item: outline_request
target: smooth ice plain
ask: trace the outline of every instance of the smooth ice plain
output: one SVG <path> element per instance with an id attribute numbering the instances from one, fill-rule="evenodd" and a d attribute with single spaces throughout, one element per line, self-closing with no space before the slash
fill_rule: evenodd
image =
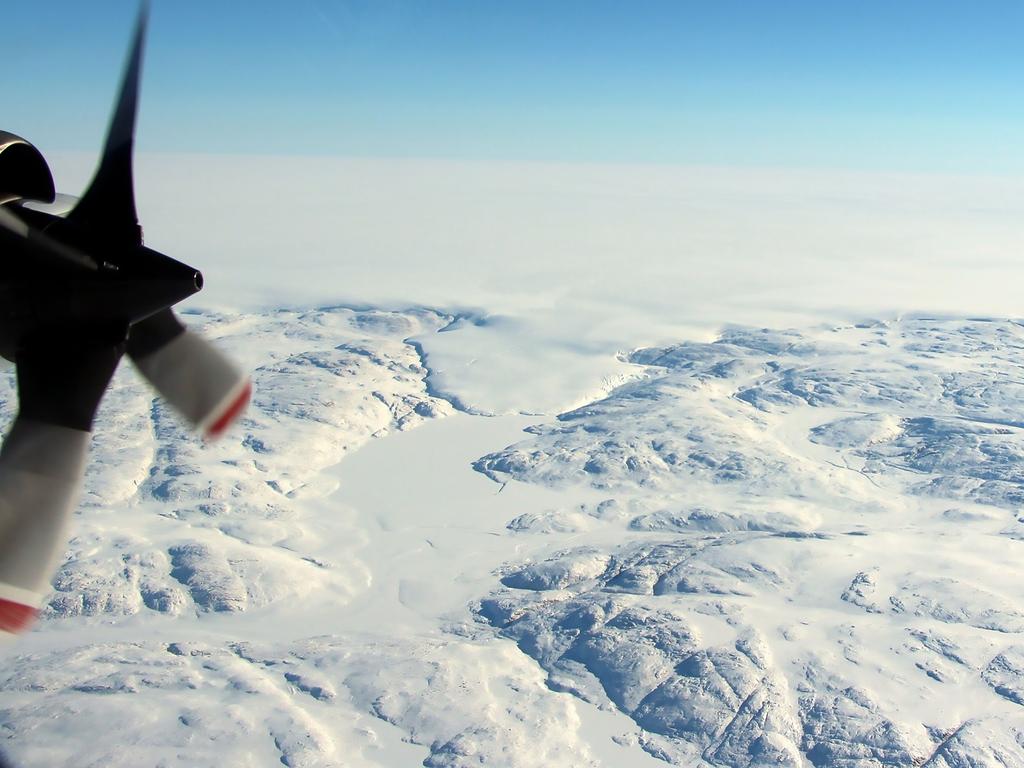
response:
<path id="1" fill-rule="evenodd" d="M 0 734 L 15 766 L 676 766 L 1024 766 L 1024 599 L 1019 588 L 1024 535 L 1024 328 L 1019 319 L 1024 185 L 1011 180 L 756 170 L 143 156 L 137 193 L 149 243 L 204 268 L 208 286 L 184 315 L 254 371 L 255 401 L 239 428 L 220 443 L 202 446 L 126 367 L 104 403 L 73 537 L 38 629 L 2 651 Z M 65 155 L 54 164 L 57 177 L 83 184 L 93 158 Z M 203 197 L 202 174 L 215 174 L 233 206 Z M 0 381 L 5 416 L 15 409 L 13 375 Z"/>

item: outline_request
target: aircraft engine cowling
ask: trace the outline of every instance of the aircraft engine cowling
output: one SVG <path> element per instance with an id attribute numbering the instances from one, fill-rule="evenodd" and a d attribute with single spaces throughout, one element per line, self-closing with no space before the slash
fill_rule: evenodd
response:
<path id="1" fill-rule="evenodd" d="M 22 198 L 50 203 L 54 201 L 56 196 L 54 180 L 49 167 L 42 155 L 31 143 L 14 134 L 0 130 L 0 204 L 13 200 Z"/>

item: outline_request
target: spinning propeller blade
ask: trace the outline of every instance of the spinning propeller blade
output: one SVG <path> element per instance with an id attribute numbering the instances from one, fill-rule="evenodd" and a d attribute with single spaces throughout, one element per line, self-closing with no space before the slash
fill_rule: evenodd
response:
<path id="1" fill-rule="evenodd" d="M 109 127 L 101 160 L 90 185 L 67 217 L 69 221 L 85 224 L 91 228 L 103 227 L 111 237 L 131 239 L 134 244 L 141 244 L 142 238 L 135 205 L 132 160 L 140 78 L 146 28 L 148 20 L 148 4 L 143 4 L 138 17 L 129 54 L 122 77 L 121 86 Z"/>

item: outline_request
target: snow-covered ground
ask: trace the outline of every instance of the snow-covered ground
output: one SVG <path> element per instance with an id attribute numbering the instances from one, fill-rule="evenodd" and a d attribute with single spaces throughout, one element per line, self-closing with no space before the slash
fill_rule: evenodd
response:
<path id="1" fill-rule="evenodd" d="M 1024 534 L 1024 326 L 1016 321 L 1024 187 L 1008 180 L 935 179 L 702 170 L 492 166 L 268 160 L 278 185 L 257 184 L 267 167 L 211 159 L 228 187 L 275 190 L 225 214 L 180 191 L 207 166 L 156 158 L 143 165 L 139 195 L 150 243 L 205 268 L 213 293 L 185 316 L 254 372 L 255 402 L 237 430 L 218 444 L 200 445 L 125 366 L 101 409 L 83 503 L 44 617 L 35 631 L 1 652 L 0 743 L 16 765 L 490 766 L 1024 766 L 1024 599 L 1018 586 Z M 0 396 L 11 414 L 14 381 L 5 378 Z"/>

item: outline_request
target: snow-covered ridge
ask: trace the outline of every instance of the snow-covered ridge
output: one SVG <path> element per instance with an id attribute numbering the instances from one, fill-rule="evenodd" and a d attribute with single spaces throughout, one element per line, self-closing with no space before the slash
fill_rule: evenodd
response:
<path id="1" fill-rule="evenodd" d="M 370 439 L 451 412 L 450 405 L 425 393 L 425 370 L 409 337 L 433 332 L 450 322 L 446 315 L 426 310 L 400 313 L 339 307 L 311 312 L 279 312 L 255 316 L 198 315 L 187 318 L 253 370 L 254 398 L 239 430 L 224 442 L 204 446 L 185 432 L 179 419 L 157 400 L 126 363 L 99 411 L 85 496 L 67 560 L 55 579 L 56 592 L 46 609 L 49 616 L 133 614 L 146 609 L 174 615 L 207 611 L 240 611 L 302 596 L 333 581 L 359 579 L 357 563 L 341 576 L 303 552 L 317 525 L 304 510 L 304 502 L 330 494 L 333 484 L 321 472 Z M 343 591 L 354 585 L 334 584 Z"/>
<path id="2" fill-rule="evenodd" d="M 619 543 L 599 549 L 574 547 L 542 561 L 513 568 L 477 612 L 548 670 L 551 686 L 628 713 L 641 728 L 643 748 L 673 764 L 756 765 L 1022 765 L 1024 760 L 1020 634 L 1024 629 L 1024 606 L 1013 575 L 1020 572 L 1022 466 L 1024 395 L 1024 329 L 1014 322 L 921 319 L 804 331 L 729 330 L 714 342 L 635 351 L 631 361 L 652 367 L 651 377 L 531 430 L 535 436 L 477 461 L 476 467 L 494 478 L 568 487 L 586 485 L 609 495 L 603 502 L 515 523 L 517 534 L 620 529 Z"/>
<path id="3" fill-rule="evenodd" d="M 238 431 L 214 446 L 192 441 L 128 368 L 120 373 L 100 415 L 84 502 L 44 620 L 20 646 L 6 649 L 0 679 L 1 746 L 21 765 L 249 765 L 605 766 L 658 764 L 734 766 L 1024 766 L 1024 601 L 1016 588 L 1024 529 L 1016 514 L 1024 485 L 1024 328 L 1011 321 L 918 318 L 791 330 L 728 328 L 714 340 L 636 350 L 625 357 L 632 379 L 585 404 L 451 465 L 423 466 L 449 441 L 485 422 L 513 436 L 525 421 L 477 416 L 475 402 L 455 402 L 431 384 L 429 341 L 444 328 L 446 343 L 487 328 L 436 311 L 335 308 L 236 315 L 204 313 L 188 317 L 255 372 L 256 399 Z M 372 494 L 346 497 L 347 468 L 377 448 L 388 475 L 365 477 Z M 418 486 L 432 472 L 456 479 L 454 485 Z M 13 408 L 10 378 L 0 382 L 5 412 Z"/>

